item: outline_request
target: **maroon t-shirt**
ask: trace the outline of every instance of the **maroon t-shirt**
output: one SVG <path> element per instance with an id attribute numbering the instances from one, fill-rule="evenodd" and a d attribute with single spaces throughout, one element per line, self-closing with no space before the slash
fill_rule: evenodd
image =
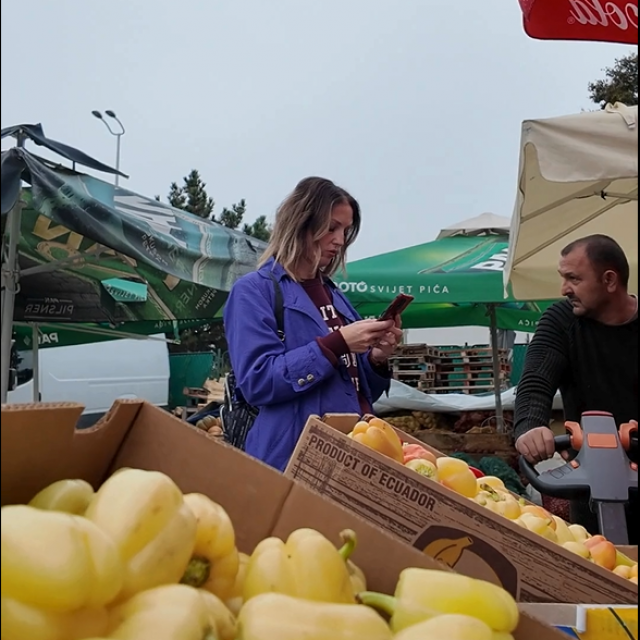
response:
<path id="1" fill-rule="evenodd" d="M 339 330 L 345 323 L 343 318 L 334 307 L 331 292 L 327 285 L 319 278 L 302 282 L 303 287 L 311 300 L 318 309 L 331 333 L 327 335 L 317 339 L 320 347 L 327 358 L 337 367 L 340 363 L 345 366 L 357 392 L 362 415 L 373 412 L 371 406 L 360 390 L 360 383 L 358 361 L 356 354 L 351 353 L 347 344 Z"/>

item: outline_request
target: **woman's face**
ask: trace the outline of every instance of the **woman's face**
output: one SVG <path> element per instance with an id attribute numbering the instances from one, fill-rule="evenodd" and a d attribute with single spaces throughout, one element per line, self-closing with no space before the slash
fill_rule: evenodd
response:
<path id="1" fill-rule="evenodd" d="M 334 206 L 331 213 L 331 223 L 328 231 L 319 241 L 321 256 L 319 266 L 322 268 L 327 267 L 340 251 L 344 245 L 346 232 L 353 225 L 353 211 L 351 206 L 346 203 L 341 203 Z"/>

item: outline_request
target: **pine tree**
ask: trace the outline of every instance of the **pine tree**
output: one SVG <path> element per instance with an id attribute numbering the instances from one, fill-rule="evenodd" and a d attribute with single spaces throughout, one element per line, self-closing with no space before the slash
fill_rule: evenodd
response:
<path id="1" fill-rule="evenodd" d="M 179 191 L 175 189 L 175 195 L 180 202 L 184 198 L 185 202 L 184 206 L 179 207 L 193 214 L 206 219 L 212 219 L 215 204 L 212 198 L 208 196 L 206 189 L 206 184 L 202 179 L 198 171 L 194 169 L 184 179 L 184 185 Z M 174 182 L 171 186 L 169 197 L 171 204 L 171 198 L 174 193 Z"/>
<path id="2" fill-rule="evenodd" d="M 238 229 L 242 223 L 244 215 L 246 211 L 246 201 L 242 198 L 238 203 L 232 204 L 231 209 L 225 207 L 217 219 L 218 222 L 224 226 L 233 229 Z"/>
<path id="3" fill-rule="evenodd" d="M 251 224 L 244 223 L 247 206 L 245 199 L 241 199 L 236 203 L 232 204 L 230 208 L 224 207 L 219 216 L 214 215 L 215 202 L 207 193 L 206 184 L 202 179 L 198 171 L 194 169 L 184 178 L 181 186 L 176 182 L 171 183 L 167 199 L 168 203 L 175 208 L 187 211 L 200 217 L 216 222 L 228 228 L 236 230 L 242 228 L 243 233 L 262 241 L 268 241 L 271 233 L 271 226 L 267 222 L 266 216 L 260 216 Z M 160 201 L 160 196 L 155 196 L 156 200 Z"/>
<path id="4" fill-rule="evenodd" d="M 184 210 L 186 205 L 186 196 L 184 193 L 182 188 L 178 186 L 177 182 L 173 182 L 170 186 L 170 190 L 167 198 L 170 205 L 175 208 L 179 209 Z"/>
<path id="5" fill-rule="evenodd" d="M 268 242 L 271 236 L 272 226 L 267 221 L 267 216 L 261 215 L 250 225 L 245 223 L 243 227 L 243 233 L 262 241 Z"/>

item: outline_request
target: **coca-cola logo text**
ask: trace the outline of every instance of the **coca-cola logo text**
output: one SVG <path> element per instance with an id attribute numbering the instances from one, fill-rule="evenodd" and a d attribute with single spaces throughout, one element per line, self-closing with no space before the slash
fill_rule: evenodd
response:
<path id="1" fill-rule="evenodd" d="M 614 26 L 624 31 L 633 28 L 638 29 L 638 1 L 619 2 L 598 0 L 568 0 L 571 7 L 568 20 L 569 24 L 576 24 L 607 27 Z"/>

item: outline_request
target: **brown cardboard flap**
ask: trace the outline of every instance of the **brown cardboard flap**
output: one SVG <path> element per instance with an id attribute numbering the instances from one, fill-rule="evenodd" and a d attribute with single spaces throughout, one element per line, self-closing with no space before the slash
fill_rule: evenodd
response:
<path id="1" fill-rule="evenodd" d="M 461 573 L 499 584 L 523 602 L 546 602 L 624 604 L 637 601 L 637 587 L 630 582 L 584 559 L 459 495 L 437 482 L 421 476 L 374 450 L 346 437 L 344 432 L 324 423 L 316 417 L 310 417 L 285 472 L 287 476 L 339 504 L 354 514 L 363 518 Z"/>
<path id="2" fill-rule="evenodd" d="M 356 414 L 325 414 L 322 419 L 324 423 L 339 431 L 345 435 L 349 433 L 360 419 L 360 417 Z"/>
<path id="3" fill-rule="evenodd" d="M 40 490 L 55 481 L 67 478 L 83 478 L 96 487 L 100 484 L 125 434 L 132 425 L 143 401 L 117 401 L 109 413 L 91 429 L 76 430 L 76 424 L 83 410 L 83 405 L 73 403 L 20 405 L 7 405 L 2 407 L 1 452 L 2 469 L 1 500 L 3 504 L 27 502 Z"/>
<path id="4" fill-rule="evenodd" d="M 138 414 L 134 427 L 126 438 L 114 461 L 112 470 L 122 467 L 132 467 L 160 471 L 171 477 L 184 493 L 196 492 L 203 493 L 222 505 L 228 512 L 233 522 L 250 522 L 250 526 L 238 528 L 238 545 L 241 550 L 251 552 L 258 542 L 269 535 L 291 488 L 292 482 L 272 469 L 230 446 L 220 443 L 209 437 L 202 431 L 168 415 L 166 419 L 158 420 L 158 409 L 146 403 Z"/>

